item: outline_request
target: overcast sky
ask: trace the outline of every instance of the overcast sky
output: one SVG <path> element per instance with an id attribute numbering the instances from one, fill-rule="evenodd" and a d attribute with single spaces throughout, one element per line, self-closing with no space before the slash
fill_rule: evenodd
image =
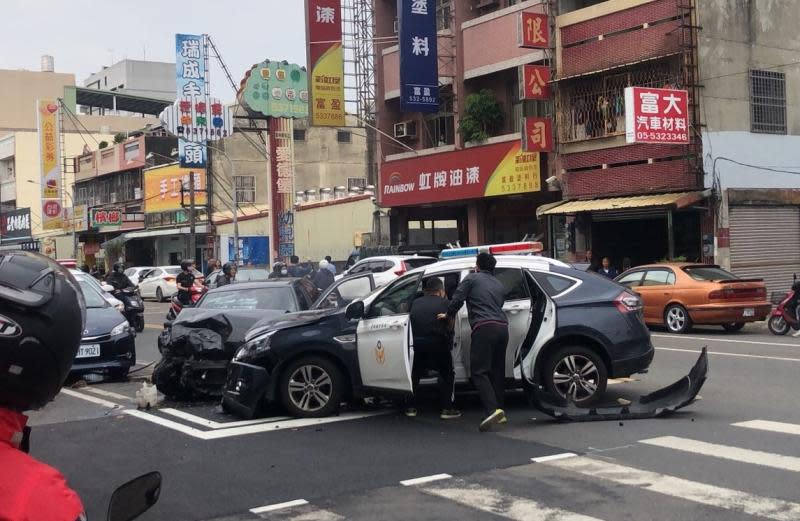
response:
<path id="1" fill-rule="evenodd" d="M 142 59 L 145 53 L 147 60 L 174 62 L 174 33 L 210 34 L 237 84 L 252 65 L 265 59 L 286 60 L 305 66 L 305 37 L 303 0 L 241 0 L 237 2 L 204 0 L 2 0 L 3 14 L 0 18 L 0 33 L 3 41 L 0 53 L 0 69 L 40 70 L 40 55 L 54 55 L 56 72 L 74 73 L 79 86 L 91 74 L 121 59 Z M 236 96 L 213 59 L 211 69 L 212 94 L 227 102 Z"/>

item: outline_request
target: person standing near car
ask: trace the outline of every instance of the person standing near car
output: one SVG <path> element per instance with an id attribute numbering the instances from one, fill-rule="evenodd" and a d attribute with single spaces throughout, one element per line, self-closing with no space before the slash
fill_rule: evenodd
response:
<path id="1" fill-rule="evenodd" d="M 466 301 L 469 321 L 472 330 L 471 337 L 470 360 L 471 380 L 477 390 L 486 415 L 478 428 L 482 432 L 489 430 L 494 424 L 507 422 L 503 407 L 505 388 L 505 359 L 509 335 L 507 318 L 503 308 L 506 293 L 503 285 L 494 275 L 496 260 L 494 256 L 488 253 L 481 253 L 477 256 L 475 272 L 469 274 L 458 286 L 446 313 L 438 314 L 439 319 L 454 319 L 462 306 Z"/>
<path id="2" fill-rule="evenodd" d="M 616 268 L 611 265 L 609 257 L 603 257 L 602 262 L 601 268 L 596 272 L 599 274 L 612 280 L 617 277 L 619 273 Z"/>
<path id="3" fill-rule="evenodd" d="M 410 311 L 410 319 L 414 344 L 414 358 L 412 372 L 412 384 L 413 396 L 407 403 L 405 414 L 410 417 L 417 416 L 416 399 L 420 380 L 427 370 L 432 369 L 436 371 L 438 376 L 440 415 L 440 419 L 453 419 L 461 416 L 461 412 L 454 408 L 454 384 L 455 380 L 451 350 L 452 342 L 449 325 L 446 321 L 438 319 L 438 315 L 446 314 L 450 303 L 446 296 L 442 280 L 436 276 L 424 281 L 424 295 L 415 299 L 412 303 Z"/>
<path id="4" fill-rule="evenodd" d="M 194 261 L 190 260 L 183 260 L 180 265 L 182 270 L 176 277 L 176 283 L 178 290 L 178 298 L 184 305 L 191 304 L 191 296 L 190 291 L 195 281 L 195 276 L 193 272 Z"/>
<path id="5" fill-rule="evenodd" d="M 329 262 L 324 259 L 319 262 L 318 271 L 314 275 L 312 281 L 316 288 L 323 291 L 334 283 L 334 276 L 328 268 Z"/>
<path id="6" fill-rule="evenodd" d="M 335 276 L 337 272 L 336 266 L 335 265 L 332 260 L 332 258 L 329 254 L 328 256 L 325 256 L 325 259 L 328 263 L 327 269 Z"/>
<path id="7" fill-rule="evenodd" d="M 217 288 L 234 283 L 237 271 L 236 265 L 232 263 L 228 262 L 223 265 L 222 269 L 222 273 L 219 277 L 217 281 Z"/>

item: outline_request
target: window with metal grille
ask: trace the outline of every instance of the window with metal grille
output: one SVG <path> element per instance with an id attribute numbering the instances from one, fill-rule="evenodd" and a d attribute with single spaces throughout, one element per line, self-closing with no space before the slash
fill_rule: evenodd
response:
<path id="1" fill-rule="evenodd" d="M 785 73 L 762 70 L 749 70 L 751 131 L 755 133 L 787 134 L 786 113 Z"/>
<path id="2" fill-rule="evenodd" d="M 436 0 L 436 11 L 437 31 L 445 30 L 450 28 L 452 16 L 452 0 Z"/>
<path id="3" fill-rule="evenodd" d="M 350 143 L 352 139 L 352 135 L 350 131 L 341 130 L 337 130 L 337 142 L 342 143 Z"/>
<path id="4" fill-rule="evenodd" d="M 305 141 L 306 139 L 306 129 L 302 129 L 297 128 L 293 129 L 293 139 L 296 141 Z"/>
<path id="5" fill-rule="evenodd" d="M 679 60 L 667 60 L 617 73 L 564 82 L 560 89 L 556 114 L 560 142 L 571 142 L 624 134 L 625 130 L 624 88 L 632 86 L 681 89 L 684 83 Z"/>
<path id="6" fill-rule="evenodd" d="M 434 114 L 426 115 L 425 120 L 424 143 L 425 148 L 431 148 L 441 146 L 451 145 L 455 143 L 454 106 L 454 98 L 452 90 L 452 86 L 441 86 L 439 92 L 439 111 Z"/>
<path id="7" fill-rule="evenodd" d="M 236 195 L 239 203 L 255 203 L 255 193 L 256 191 L 255 176 L 235 176 Z"/>
<path id="8" fill-rule="evenodd" d="M 348 191 L 354 188 L 358 188 L 365 189 L 366 185 L 366 178 L 360 177 L 348 177 L 347 180 L 348 187 Z"/>

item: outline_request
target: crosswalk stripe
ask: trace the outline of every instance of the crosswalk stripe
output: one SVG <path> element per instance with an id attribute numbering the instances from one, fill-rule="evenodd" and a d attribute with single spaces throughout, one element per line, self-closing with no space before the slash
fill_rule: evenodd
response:
<path id="1" fill-rule="evenodd" d="M 426 494 L 446 499 L 473 509 L 518 521 L 601 521 L 596 518 L 556 508 L 546 506 L 532 500 L 505 494 L 495 489 L 489 488 L 474 484 L 464 484 L 460 486 L 441 486 L 419 487 L 420 491 Z"/>
<path id="2" fill-rule="evenodd" d="M 708 456 L 751 464 L 764 466 L 794 472 L 800 472 L 800 458 L 761 451 L 705 442 L 696 440 L 671 436 L 640 440 L 640 443 Z"/>
<path id="3" fill-rule="evenodd" d="M 249 510 L 251 513 L 258 514 L 274 511 L 290 508 L 298 506 L 307 505 L 309 502 L 303 499 L 299 499 L 281 503 L 273 504 L 255 508 Z"/>
<path id="4" fill-rule="evenodd" d="M 777 521 L 795 521 L 800 518 L 800 503 L 759 496 L 744 492 L 648 471 L 585 457 L 580 457 L 547 462 L 545 465 L 581 474 L 596 479 L 602 479 L 623 485 L 636 487 L 661 494 L 731 511 L 740 512 Z"/>
<path id="5" fill-rule="evenodd" d="M 800 425 L 788 423 L 763 420 L 751 420 L 732 424 L 732 426 L 768 431 L 785 434 L 797 435 L 800 436 Z"/>

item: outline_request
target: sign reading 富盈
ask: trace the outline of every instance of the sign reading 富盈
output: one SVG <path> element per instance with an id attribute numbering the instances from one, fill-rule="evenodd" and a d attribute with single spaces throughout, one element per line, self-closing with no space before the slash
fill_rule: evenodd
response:
<path id="1" fill-rule="evenodd" d="M 306 0 L 306 18 L 310 101 L 309 105 L 310 121 L 311 126 L 345 126 L 344 90 L 344 59 L 342 43 L 342 16 L 341 0 Z"/>
<path id="2" fill-rule="evenodd" d="M 398 0 L 399 14 L 399 33 L 398 37 L 400 58 L 400 107 L 402 112 L 435 112 L 439 111 L 437 33 L 436 18 L 436 0 Z"/>
<path id="3" fill-rule="evenodd" d="M 625 98 L 626 143 L 689 144 L 688 92 L 684 90 L 664 89 L 637 87 L 627 87 L 624 92 Z"/>

